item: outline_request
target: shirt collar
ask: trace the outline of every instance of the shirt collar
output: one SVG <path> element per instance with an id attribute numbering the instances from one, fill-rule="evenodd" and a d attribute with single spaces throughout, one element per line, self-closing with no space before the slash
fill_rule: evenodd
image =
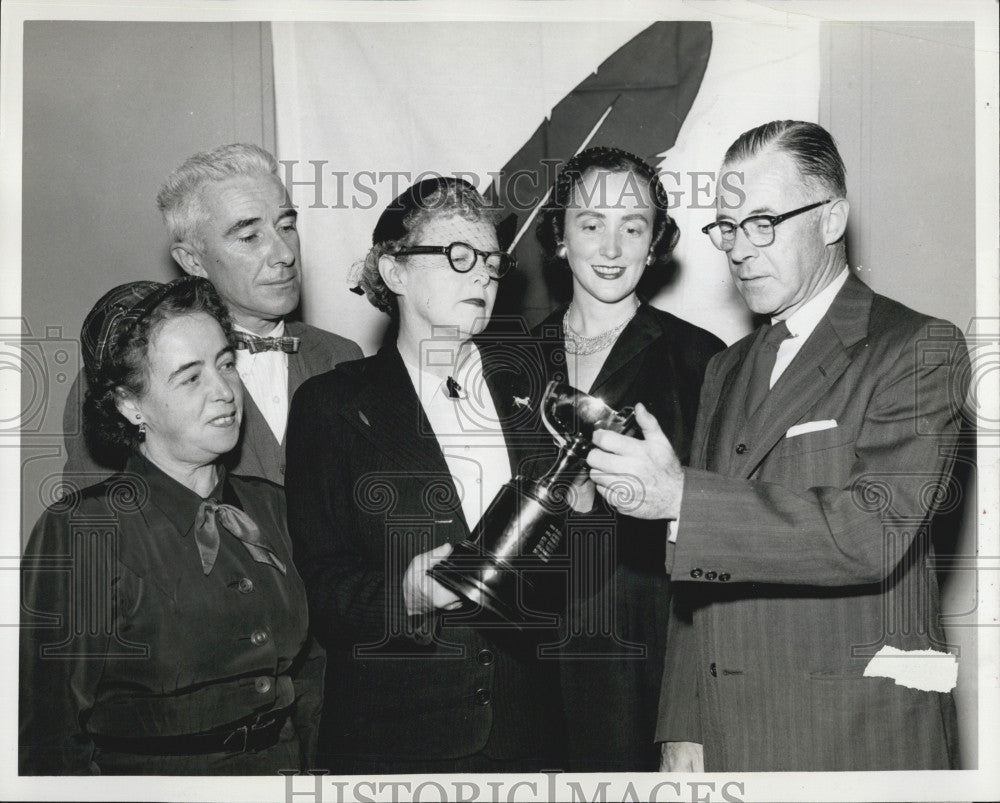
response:
<path id="1" fill-rule="evenodd" d="M 137 450 L 133 450 L 126 463 L 125 473 L 135 475 L 143 482 L 148 493 L 148 499 L 181 535 L 187 535 L 192 528 L 203 499 L 196 493 L 168 475 Z M 220 464 L 217 468 L 218 474 L 218 482 L 208 498 L 213 498 L 242 508 L 235 496 L 228 481 L 225 467 Z M 141 491 L 137 498 L 142 499 Z"/>
<path id="2" fill-rule="evenodd" d="M 403 356 L 403 363 L 412 381 L 422 405 L 426 406 L 435 401 L 438 393 L 448 398 L 446 379 L 413 364 Z M 481 355 L 475 344 L 469 342 L 462 346 L 459 360 L 451 375 L 463 389 L 474 383 L 477 376 L 482 376 Z M 422 359 L 428 359 L 435 351 L 429 343 L 421 352 Z M 452 348 L 450 344 L 442 344 L 442 350 Z"/>
<path id="3" fill-rule="evenodd" d="M 839 274 L 827 286 L 788 317 L 785 322 L 791 337 L 808 337 L 828 311 L 838 293 L 850 275 L 846 265 Z M 778 319 L 772 319 L 772 324 L 776 323 Z"/>

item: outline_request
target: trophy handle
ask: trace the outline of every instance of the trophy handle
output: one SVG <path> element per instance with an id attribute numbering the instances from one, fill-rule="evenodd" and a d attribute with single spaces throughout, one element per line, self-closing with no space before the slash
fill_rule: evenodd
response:
<path id="1" fill-rule="evenodd" d="M 558 430 L 549 419 L 547 406 L 545 402 L 552 395 L 556 393 L 560 383 L 553 380 L 548 383 L 545 391 L 542 396 L 542 400 L 539 406 L 539 411 L 542 422 L 546 429 L 557 443 L 561 446 L 565 444 L 567 440 L 565 433 Z"/>
<path id="2" fill-rule="evenodd" d="M 557 459 L 553 464 L 537 482 L 537 488 L 548 498 L 548 493 L 557 481 L 571 486 L 586 470 L 585 458 L 590 449 L 590 441 L 581 435 L 570 439 L 565 439 L 559 449 Z"/>
<path id="3" fill-rule="evenodd" d="M 634 437 L 639 434 L 639 429 L 636 424 L 635 419 L 635 411 L 633 406 L 627 406 L 618 411 L 621 423 L 620 428 L 616 430 L 622 434 L 630 437 Z"/>

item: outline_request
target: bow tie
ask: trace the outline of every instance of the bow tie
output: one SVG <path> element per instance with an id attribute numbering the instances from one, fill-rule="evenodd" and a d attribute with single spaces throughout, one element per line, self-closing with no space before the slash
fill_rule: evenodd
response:
<path id="1" fill-rule="evenodd" d="M 195 538 L 202 561 L 204 575 L 210 574 L 216 560 L 220 542 L 219 525 L 239 540 L 243 545 L 254 561 L 271 565 L 284 575 L 286 571 L 285 565 L 270 549 L 253 519 L 243 511 L 232 505 L 221 503 L 211 498 L 203 501 L 198 510 L 195 521 Z"/>
<path id="2" fill-rule="evenodd" d="M 234 345 L 236 349 L 248 349 L 251 355 L 264 351 L 280 351 L 286 353 L 296 353 L 299 349 L 300 338 L 292 336 L 272 337 L 260 337 L 237 331 L 234 334 Z"/>

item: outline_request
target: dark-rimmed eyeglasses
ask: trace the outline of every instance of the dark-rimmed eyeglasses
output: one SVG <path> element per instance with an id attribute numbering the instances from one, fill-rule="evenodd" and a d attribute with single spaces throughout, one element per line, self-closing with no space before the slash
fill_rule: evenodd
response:
<path id="1" fill-rule="evenodd" d="M 507 275 L 516 265 L 516 260 L 508 253 L 501 251 L 483 252 L 464 242 L 454 242 L 446 246 L 437 246 L 417 245 L 402 249 L 396 252 L 396 256 L 432 254 L 441 254 L 447 257 L 451 268 L 458 273 L 467 273 L 475 267 L 479 259 L 482 259 L 490 278 L 498 280 Z"/>
<path id="2" fill-rule="evenodd" d="M 742 229 L 748 240 L 754 247 L 766 247 L 771 245 L 775 238 L 775 227 L 786 220 L 831 202 L 832 197 L 779 215 L 754 215 L 746 218 L 738 224 L 730 221 L 717 221 L 702 227 L 702 232 L 710 236 L 712 243 L 717 249 L 727 252 L 731 251 L 735 245 L 737 228 Z"/>

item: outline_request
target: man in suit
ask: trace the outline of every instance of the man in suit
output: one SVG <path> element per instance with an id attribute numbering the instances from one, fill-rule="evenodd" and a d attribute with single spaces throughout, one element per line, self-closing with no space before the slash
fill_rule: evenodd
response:
<path id="1" fill-rule="evenodd" d="M 636 410 L 644 441 L 598 432 L 590 459 L 592 477 L 609 502 L 637 517 L 669 520 L 667 562 L 675 593 L 657 733 L 667 769 L 746 771 L 943 769 L 953 766 L 955 718 L 949 683 L 915 688 L 888 659 L 874 677 L 864 670 L 883 649 L 937 651 L 922 659 L 929 676 L 936 660 L 951 664 L 940 625 L 937 581 L 930 568 L 929 518 L 947 495 L 965 388 L 966 351 L 960 334 L 947 322 L 933 320 L 873 292 L 848 272 L 843 239 L 848 216 L 843 163 L 830 134 L 816 124 L 780 120 L 746 132 L 728 150 L 722 169 L 743 176 L 742 192 L 718 198 L 717 221 L 704 229 L 727 256 L 734 283 L 752 311 L 772 321 L 711 360 L 704 380 L 689 469 L 682 469 L 669 441 L 647 410 Z M 639 480 L 640 498 L 628 501 L 615 492 L 624 474 Z"/>
<path id="2" fill-rule="evenodd" d="M 172 239 L 171 256 L 186 273 L 210 279 L 229 308 L 237 338 L 237 368 L 245 388 L 245 410 L 240 444 L 228 457 L 230 469 L 237 474 L 259 476 L 283 485 L 285 466 L 285 432 L 289 403 L 297 387 L 310 377 L 329 370 L 341 362 L 363 356 L 355 342 L 297 321 L 285 320 L 300 305 L 301 263 L 296 214 L 278 174 L 278 164 L 270 153 L 254 145 L 230 144 L 191 156 L 170 174 L 156 198 Z M 87 449 L 82 439 L 67 437 L 67 478 L 86 478 L 81 484 L 96 482 L 117 468 L 112 459 Z"/>

